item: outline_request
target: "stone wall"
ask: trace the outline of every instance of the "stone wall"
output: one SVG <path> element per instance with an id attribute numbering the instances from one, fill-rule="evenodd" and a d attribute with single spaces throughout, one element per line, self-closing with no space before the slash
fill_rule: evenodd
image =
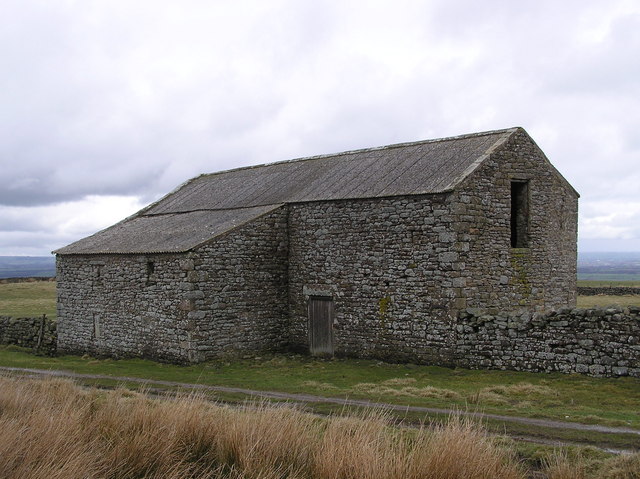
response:
<path id="1" fill-rule="evenodd" d="M 310 296 L 330 296 L 335 304 L 334 340 L 335 354 L 453 365 L 456 357 L 455 329 L 458 312 L 470 307 L 493 311 L 541 311 L 575 305 L 577 195 L 549 163 L 535 144 L 525 135 L 516 135 L 505 148 L 495 152 L 455 191 L 449 193 L 357 200 L 343 200 L 289 205 L 289 293 L 292 347 L 309 351 L 307 306 Z M 511 184 L 513 180 L 528 181 L 529 218 L 527 247 L 511 248 Z"/>
<path id="2" fill-rule="evenodd" d="M 186 290 L 187 274 L 183 266 L 184 255 L 166 254 L 144 255 L 70 255 L 57 257 L 58 333 L 58 350 L 65 352 L 115 356 L 143 356 L 180 361 L 189 359 L 189 334 L 186 315 L 179 306 Z"/>
<path id="3" fill-rule="evenodd" d="M 498 369 L 539 372 L 583 373 L 594 376 L 628 376 L 640 377 L 640 307 L 592 309 L 562 309 L 557 312 L 490 315 L 470 310 L 461 313 L 456 330 L 456 364 L 461 367 L 479 369 Z"/>
<path id="4" fill-rule="evenodd" d="M 183 307 L 189 311 L 187 315 L 190 325 L 194 360 L 203 360 L 227 355 L 258 354 L 264 351 L 283 351 L 288 345 L 287 264 L 287 209 L 283 207 L 198 248 L 195 253 L 192 269 L 189 273 L 190 284 Z"/>
<path id="5" fill-rule="evenodd" d="M 0 284 L 24 283 L 27 282 L 55 282 L 57 278 L 53 277 L 15 277 L 11 278 L 0 278 Z"/>
<path id="6" fill-rule="evenodd" d="M 461 284 L 458 248 L 464 248 L 451 233 L 450 194 L 436 195 L 364 200 L 322 202 L 290 205 L 289 222 L 289 294 L 291 325 L 291 344 L 296 349 L 308 351 L 307 303 L 310 295 L 331 296 L 335 303 L 334 337 L 336 354 L 394 360 L 450 363 L 454 318 L 452 314 Z"/>
<path id="7" fill-rule="evenodd" d="M 578 295 L 588 296 L 599 295 L 611 295 L 615 296 L 630 295 L 640 295 L 640 287 L 577 287 Z"/>
<path id="8" fill-rule="evenodd" d="M 238 228 L 188 253 L 181 254 L 113 255 L 66 255 L 57 257 L 59 340 L 59 351 L 114 356 L 138 356 L 180 362 L 192 362 L 248 350 L 279 349 L 287 342 L 287 335 L 283 327 L 286 311 L 286 211 L 281 209 Z"/>
<path id="9" fill-rule="evenodd" d="M 34 318 L 16 318 L 5 316 L 0 316 L 0 344 L 5 345 L 16 345 L 27 348 L 31 348 L 36 352 L 52 355 L 56 353 L 57 335 L 57 322 L 45 316 Z"/>
<path id="10" fill-rule="evenodd" d="M 465 287 L 462 293 L 468 307 L 498 311 L 525 310 L 546 311 L 576 304 L 577 222 L 578 196 L 548 161 L 538 147 L 527 135 L 520 132 L 512 137 L 504 147 L 494 152 L 464 182 L 454 193 L 454 231 L 459 240 L 467 243 L 467 248 L 460 252 L 460 262 L 464 264 Z M 515 180 L 528 182 L 529 213 L 527 248 L 511 248 L 511 183 Z"/>

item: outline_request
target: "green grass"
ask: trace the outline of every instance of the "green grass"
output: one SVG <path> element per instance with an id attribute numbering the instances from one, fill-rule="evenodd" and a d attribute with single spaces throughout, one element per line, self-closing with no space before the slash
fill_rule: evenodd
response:
<path id="1" fill-rule="evenodd" d="M 601 308 L 609 306 L 640 306 L 640 295 L 594 295 L 592 296 L 578 296 L 577 301 L 577 307 L 582 308 Z"/>
<path id="2" fill-rule="evenodd" d="M 578 296 L 577 301 L 577 307 L 584 308 L 605 307 L 614 305 L 623 306 L 640 306 L 640 295 L 595 295 L 591 296 Z M 600 280 L 596 281 L 586 280 L 578 280 L 577 285 L 581 287 L 635 287 L 640 288 L 640 281 L 612 281 Z"/>
<path id="3" fill-rule="evenodd" d="M 441 367 L 389 364 L 367 360 L 320 360 L 307 357 L 278 355 L 249 360 L 217 361 L 187 366 L 164 364 L 138 359 L 117 360 L 109 359 L 101 360 L 77 356 L 37 357 L 12 347 L 2 347 L 0 351 L 0 365 L 7 366 L 47 369 L 62 369 L 80 373 L 123 376 L 296 393 L 307 393 L 321 396 L 360 399 L 404 405 L 481 410 L 490 413 L 620 426 L 640 427 L 640 380 L 633 378 L 602 379 L 576 375 L 522 373 L 518 372 L 451 369 Z"/>
<path id="4" fill-rule="evenodd" d="M 36 282 L 12 283 L 0 284 L 0 315 L 19 317 L 36 317 L 45 314 L 51 318 L 56 318 L 56 283 L 47 281 L 38 281 Z"/>

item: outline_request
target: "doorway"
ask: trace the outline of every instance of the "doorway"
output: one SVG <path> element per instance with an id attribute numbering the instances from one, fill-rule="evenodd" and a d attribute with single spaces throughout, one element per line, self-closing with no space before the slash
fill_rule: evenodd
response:
<path id="1" fill-rule="evenodd" d="M 311 296 L 309 299 L 308 307 L 309 345 L 311 355 L 327 356 L 332 356 L 334 352 L 333 324 L 334 320 L 334 302 L 331 297 L 323 296 Z"/>

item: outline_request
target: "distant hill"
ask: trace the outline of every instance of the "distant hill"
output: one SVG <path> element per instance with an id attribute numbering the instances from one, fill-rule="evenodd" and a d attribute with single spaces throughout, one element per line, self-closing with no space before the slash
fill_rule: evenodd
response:
<path id="1" fill-rule="evenodd" d="M 24 256 L 0 256 L 0 278 L 37 277 L 55 277 L 55 256 L 36 256 L 32 257 Z"/>
<path id="2" fill-rule="evenodd" d="M 618 281 L 640 281 L 640 252 L 590 252 L 578 254 L 578 279 L 585 280 Z"/>

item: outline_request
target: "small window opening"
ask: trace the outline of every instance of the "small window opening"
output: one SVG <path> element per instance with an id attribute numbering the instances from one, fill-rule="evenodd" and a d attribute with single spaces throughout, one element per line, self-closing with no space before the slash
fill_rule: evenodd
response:
<path id="1" fill-rule="evenodd" d="M 511 248 L 524 248 L 528 247 L 528 234 L 529 212 L 529 183 L 525 181 L 513 181 L 511 184 Z"/>
<path id="2" fill-rule="evenodd" d="M 148 261 L 146 265 L 146 281 L 148 285 L 156 284 L 155 283 L 155 275 L 154 277 L 155 270 L 155 266 L 154 262 L 150 261 Z"/>
<path id="3" fill-rule="evenodd" d="M 93 316 L 93 324 L 92 339 L 100 339 L 102 338 L 100 322 L 99 318 L 95 313 Z"/>

